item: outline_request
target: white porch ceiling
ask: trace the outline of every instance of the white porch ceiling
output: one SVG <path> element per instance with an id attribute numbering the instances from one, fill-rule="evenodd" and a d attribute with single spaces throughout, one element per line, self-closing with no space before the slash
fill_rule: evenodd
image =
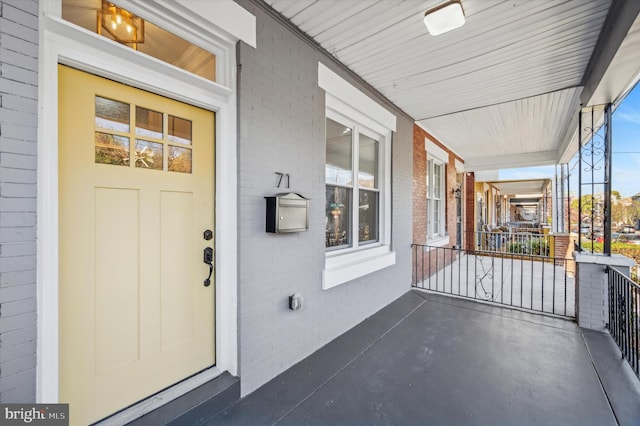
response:
<path id="1" fill-rule="evenodd" d="M 422 20 L 425 11 L 445 0 L 264 0 L 272 7 L 413 118 L 423 127 L 465 160 L 465 171 L 557 163 L 576 133 L 573 121 L 584 94 L 583 86 L 590 81 L 587 74 L 602 31 L 610 31 L 611 25 L 603 26 L 616 0 L 462 0 L 467 22 L 460 29 L 435 37 L 428 35 Z M 625 68 L 618 74 L 609 72 L 609 101 L 617 100 L 640 70 L 640 55 L 631 50 L 635 43 L 626 43 Z M 634 25 L 636 33 L 640 23 L 637 19 Z"/>
<path id="2" fill-rule="evenodd" d="M 496 187 L 501 195 L 510 195 L 541 196 L 550 185 L 552 180 L 548 179 L 527 179 L 525 180 L 515 180 L 493 181 L 488 183 Z"/>

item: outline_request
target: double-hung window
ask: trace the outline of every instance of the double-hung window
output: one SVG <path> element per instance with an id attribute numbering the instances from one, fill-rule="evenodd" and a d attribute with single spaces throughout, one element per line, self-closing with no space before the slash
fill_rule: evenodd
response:
<path id="1" fill-rule="evenodd" d="M 352 247 L 359 247 L 379 241 L 379 216 L 380 182 L 378 178 L 381 136 L 376 134 L 365 128 L 344 118 L 340 119 L 336 114 L 328 113 L 326 121 L 326 167 L 325 171 L 326 189 L 325 245 L 328 251 L 332 251 Z"/>
<path id="2" fill-rule="evenodd" d="M 428 169 L 427 174 L 427 201 L 428 239 L 431 240 L 445 236 L 444 221 L 444 175 L 445 165 L 441 162 L 435 159 L 428 159 L 427 164 Z"/>
<path id="3" fill-rule="evenodd" d="M 391 249 L 391 137 L 396 125 L 396 117 L 369 97 L 323 65 L 319 63 L 318 72 L 319 87 L 325 91 L 326 114 L 325 129 L 326 156 L 325 163 L 325 238 L 326 256 L 323 274 L 323 289 L 328 289 L 395 264 L 395 254 Z"/>
<path id="4" fill-rule="evenodd" d="M 445 188 L 446 162 L 448 158 L 448 153 L 437 145 L 426 139 L 425 146 L 427 153 L 426 188 L 427 192 L 426 206 L 427 210 L 427 243 L 438 245 L 448 243 L 448 237 L 446 227 L 445 208 L 446 210 L 446 192 Z"/>

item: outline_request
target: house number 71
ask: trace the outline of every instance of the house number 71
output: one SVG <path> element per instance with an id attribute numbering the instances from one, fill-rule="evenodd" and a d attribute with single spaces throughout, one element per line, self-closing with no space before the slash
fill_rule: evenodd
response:
<path id="1" fill-rule="evenodd" d="M 278 175 L 278 178 L 276 186 L 278 188 L 280 188 L 282 184 L 283 178 L 286 178 L 286 188 L 289 188 L 289 173 L 285 174 L 281 172 L 275 172 L 276 175 Z"/>

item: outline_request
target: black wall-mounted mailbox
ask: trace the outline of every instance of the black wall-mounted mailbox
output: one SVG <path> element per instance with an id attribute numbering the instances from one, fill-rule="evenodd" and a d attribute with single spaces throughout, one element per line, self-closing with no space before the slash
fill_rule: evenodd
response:
<path id="1" fill-rule="evenodd" d="M 308 230 L 308 212 L 309 200 L 301 195 L 296 193 L 279 193 L 274 196 L 266 197 L 266 232 L 275 233 L 280 233 L 299 232 Z"/>

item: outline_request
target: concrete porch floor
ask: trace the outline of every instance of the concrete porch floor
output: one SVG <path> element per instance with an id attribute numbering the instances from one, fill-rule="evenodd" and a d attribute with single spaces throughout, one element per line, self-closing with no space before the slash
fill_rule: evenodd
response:
<path id="1" fill-rule="evenodd" d="M 280 375 L 251 394 L 217 413 L 200 406 L 167 421 L 171 424 L 292 425 L 458 424 L 491 425 L 593 425 L 640 424 L 640 384 L 620 355 L 608 334 L 582 330 L 573 322 L 413 290 Z M 145 424 L 144 417 L 135 423 Z"/>

